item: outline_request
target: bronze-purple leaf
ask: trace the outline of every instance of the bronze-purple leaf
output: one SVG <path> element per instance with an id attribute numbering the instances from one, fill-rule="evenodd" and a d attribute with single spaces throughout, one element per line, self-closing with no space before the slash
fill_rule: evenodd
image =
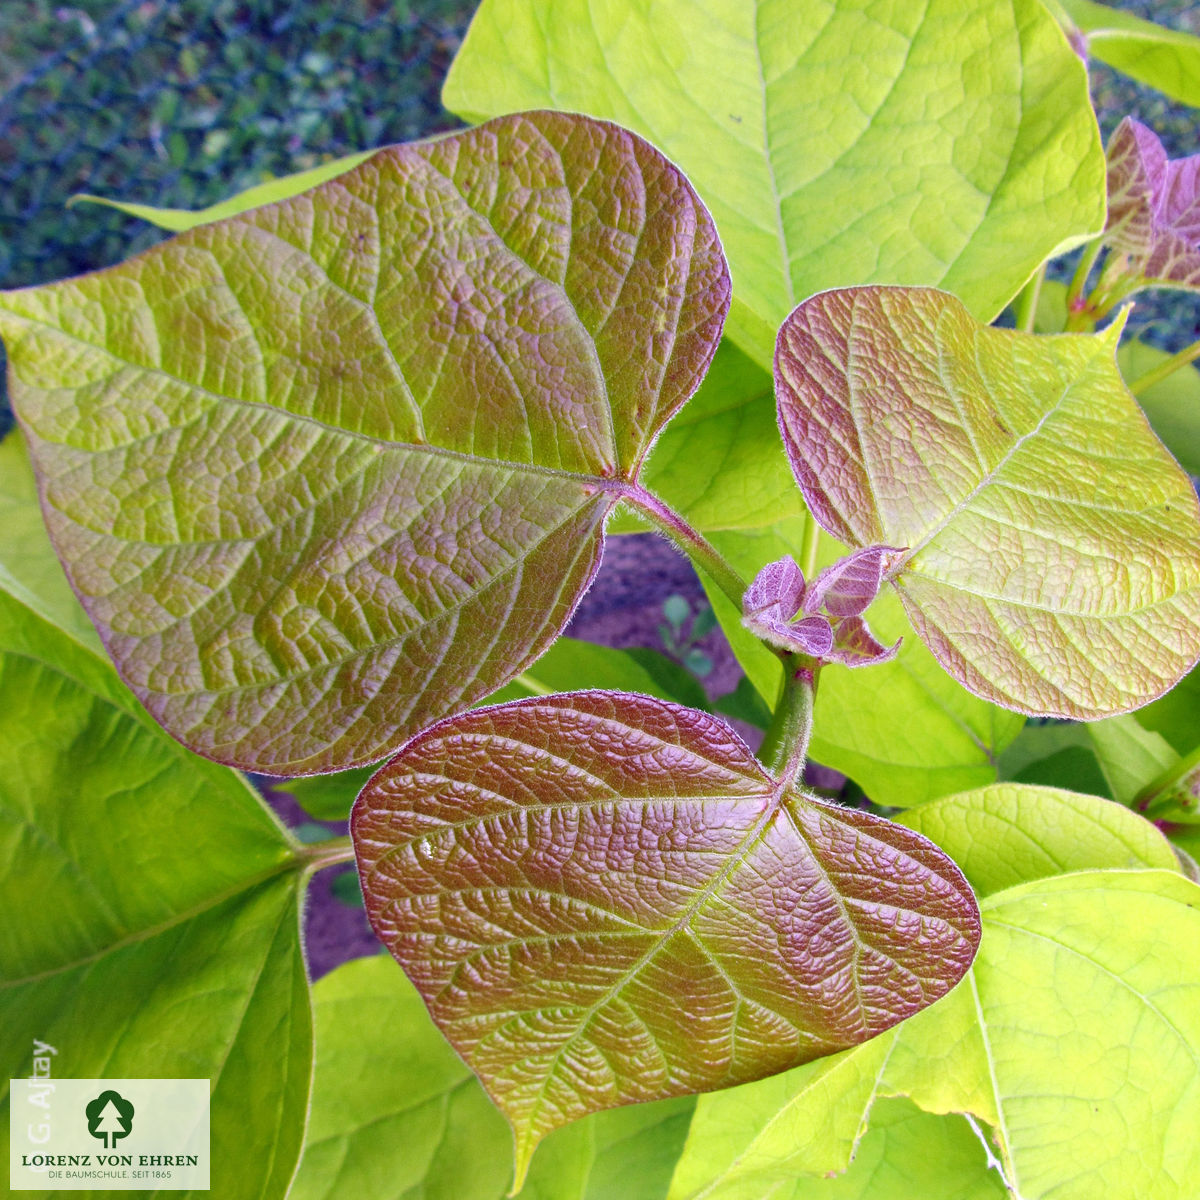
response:
<path id="1" fill-rule="evenodd" d="M 644 696 L 589 691 L 515 702 L 449 718 L 413 739 L 366 785 L 354 808 L 351 825 L 371 925 L 424 995 L 430 1012 L 515 1127 L 519 1179 L 539 1138 L 556 1127 L 597 1109 L 751 1081 L 864 1041 L 938 999 L 965 974 L 981 931 L 975 899 L 957 867 L 934 844 L 883 818 L 822 802 L 771 778 L 727 724 L 710 715 Z"/>
<path id="2" fill-rule="evenodd" d="M 1122 321 L 1097 334 L 1037 335 L 981 325 L 952 294 L 921 288 L 862 287 L 820 293 L 798 306 L 779 331 L 775 367 L 778 416 L 788 458 L 813 515 L 833 536 L 853 547 L 901 547 L 886 569 L 917 632 L 952 676 L 989 701 L 1035 715 L 1095 718 L 1139 707 L 1172 687 L 1200 656 L 1200 512 L 1191 482 L 1152 431 L 1117 370 L 1114 354 Z"/>
<path id="3" fill-rule="evenodd" d="M 1159 284 L 1200 290 L 1200 154 L 1170 161 L 1159 139 L 1150 129 L 1127 116 L 1112 135 L 1107 148 L 1108 217 L 1104 238 L 1115 250 L 1129 257 L 1128 274 Z"/>
<path id="4" fill-rule="evenodd" d="M 560 631 L 599 566 L 605 516 L 634 480 L 652 439 L 697 386 L 715 350 L 729 301 L 729 277 L 713 223 L 684 176 L 645 141 L 609 123 L 561 113 L 527 113 L 418 144 L 387 148 L 353 170 L 298 197 L 187 232 L 118 267 L 70 281 L 0 295 L 0 330 L 8 346 L 12 402 L 28 435 L 51 535 L 75 587 L 125 679 L 168 731 L 203 755 L 251 769 L 291 775 L 372 761 L 431 721 L 468 707 L 530 664 Z"/>

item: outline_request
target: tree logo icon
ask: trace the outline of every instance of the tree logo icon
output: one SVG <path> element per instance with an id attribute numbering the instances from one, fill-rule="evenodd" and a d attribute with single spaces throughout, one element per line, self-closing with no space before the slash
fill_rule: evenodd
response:
<path id="1" fill-rule="evenodd" d="M 117 1140 L 128 1136 L 132 1128 L 134 1112 L 134 1105 L 114 1090 L 106 1090 L 85 1106 L 89 1133 L 94 1137 L 103 1140 L 106 1149 L 113 1149 Z"/>

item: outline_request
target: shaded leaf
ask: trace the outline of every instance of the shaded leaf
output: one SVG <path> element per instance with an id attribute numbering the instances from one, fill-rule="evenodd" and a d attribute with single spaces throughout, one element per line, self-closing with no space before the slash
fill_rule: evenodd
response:
<path id="1" fill-rule="evenodd" d="M 1084 724 L 1072 722 L 1053 722 L 1045 724 L 1027 724 L 1016 739 L 1000 756 L 997 763 L 999 778 L 1004 781 L 1048 786 L 1112 799 L 1108 783 L 1095 756 L 1094 748 Z"/>
<path id="2" fill-rule="evenodd" d="M 103 649 L 93 627 L 71 591 L 61 565 L 48 541 L 38 501 L 36 483 L 21 434 L 14 428 L 0 443 L 0 539 L 0 587 L 96 654 L 103 655 Z"/>
<path id="3" fill-rule="evenodd" d="M 856 1044 L 931 1002 L 962 976 L 975 945 L 975 902 L 954 866 L 925 840 L 882 819 L 827 804 L 774 783 L 728 726 L 709 715 L 645 697 L 593 692 L 518 702 L 450 718 L 412 740 L 376 775 L 355 804 L 352 827 L 371 924 L 424 995 L 433 1017 L 515 1126 L 519 1180 L 535 1145 L 549 1130 L 597 1109 L 749 1081 Z"/>
<path id="4" fill-rule="evenodd" d="M 978 957 L 967 978 L 948 998 L 905 1024 L 898 1033 L 880 1091 L 907 1095 L 930 1112 L 968 1111 L 991 1124 L 1015 1190 L 1025 1200 L 1093 1200 L 1098 1196 L 1136 1196 L 1140 1200 L 1182 1200 L 1200 1169 L 1200 1145 L 1192 1135 L 1200 1105 L 1200 888 L 1173 871 L 1087 871 L 1011 887 L 981 901 L 984 934 Z"/>
<path id="5" fill-rule="evenodd" d="M 1160 735 L 1143 727 L 1135 715 L 1125 715 L 1087 724 L 1085 727 L 1112 797 L 1121 804 L 1130 805 L 1143 789 L 1179 760 L 1179 756 Z"/>
<path id="6" fill-rule="evenodd" d="M 725 337 L 702 384 L 682 412 L 672 420 L 655 443 L 642 474 L 644 484 L 700 530 L 754 528 L 768 525 L 788 516 L 803 515 L 804 507 L 780 444 L 771 375 Z M 620 505 L 607 527 L 609 533 L 640 532 L 646 528 L 634 512 Z"/>
<path id="7" fill-rule="evenodd" d="M 1046 256 L 1102 226 L 1102 155 L 1087 93 L 1086 72 L 1038 0 L 942 0 L 870 10 L 847 0 L 811 7 L 783 0 L 713 7 L 698 0 L 672 0 L 644 6 L 575 0 L 486 0 L 476 14 L 443 88 L 444 105 L 469 120 L 542 105 L 618 120 L 653 141 L 686 170 L 717 220 L 736 283 L 729 333 L 761 363 L 769 364 L 775 329 L 800 298 L 825 288 L 862 282 L 938 284 L 962 295 L 974 314 L 988 321 L 997 315 Z"/>
<path id="8" fill-rule="evenodd" d="M 772 713 L 748 677 L 742 675 L 733 691 L 717 697 L 712 706 L 714 712 L 739 720 L 763 730 L 767 729 Z"/>
<path id="9" fill-rule="evenodd" d="M 1200 106 L 1200 38 L 1146 21 L 1114 5 L 1086 0 L 1054 0 L 1065 12 L 1071 23 L 1085 35 L 1088 53 L 1117 70 L 1185 104 Z"/>
<path id="10" fill-rule="evenodd" d="M 1122 272 L 1161 285 L 1200 290 L 1200 154 L 1170 161 L 1156 133 L 1132 118 L 1126 116 L 1112 136 L 1107 147 L 1108 218 L 1104 236 L 1107 243 L 1131 260 Z"/>
<path id="11" fill-rule="evenodd" d="M 915 629 L 954 678 L 986 699 L 1030 714 L 1102 717 L 1140 706 L 1171 688 L 1200 655 L 1200 515 L 1192 484 L 1151 431 L 1117 372 L 1113 357 L 1120 321 L 1100 335 L 1037 336 L 979 325 L 955 297 L 927 289 L 851 288 L 814 297 L 797 308 L 780 332 L 776 373 L 781 429 L 794 472 L 818 521 L 836 537 L 855 547 L 884 543 L 908 549 L 892 577 Z"/>
<path id="12" fill-rule="evenodd" d="M 687 669 L 656 651 L 642 648 L 624 650 L 561 636 L 537 662 L 483 702 L 493 703 L 582 688 L 633 691 L 702 708 L 708 707 L 704 689 Z M 376 768 L 368 767 L 292 780 L 277 785 L 292 795 L 310 815 L 325 821 L 346 821 L 355 798 Z"/>
<path id="13" fill-rule="evenodd" d="M 299 1200 L 327 1200 L 355 1195 L 377 1200 L 503 1200 L 512 1178 L 511 1134 L 503 1118 L 428 1017 L 420 996 L 389 957 L 377 956 L 348 962 L 320 980 L 314 987 L 317 1051 L 312 1112 L 300 1170 L 289 1196 Z M 520 1194 L 525 1200 L 663 1200 L 672 1167 L 683 1143 L 694 1101 L 690 1097 L 597 1114 L 548 1138 Z"/>
<path id="14" fill-rule="evenodd" d="M 1137 719 L 1145 728 L 1158 733 L 1181 755 L 1186 754 L 1200 744 L 1200 667 L 1191 672 L 1168 694 L 1138 712 Z"/>
<path id="15" fill-rule="evenodd" d="M 81 1078 L 202 1077 L 212 1081 L 213 1194 L 237 1200 L 284 1194 L 297 1161 L 308 1102 L 312 1047 L 309 1001 L 299 930 L 299 861 L 294 844 L 239 776 L 191 755 L 152 724 L 104 661 L 4 592 L 0 592 L 0 837 L 6 918 L 0 925 L 0 1058 L 5 1080 L 31 1074 L 29 1056 L 34 1037 L 59 1048 L 56 1071 Z M 7 1084 L 0 1119 L 9 1124 Z"/>
<path id="16" fill-rule="evenodd" d="M 862 673 L 833 667 L 823 670 L 816 701 L 811 757 L 852 777 L 871 798 L 882 804 L 904 806 L 991 782 L 996 778 L 996 757 L 1019 733 L 1025 718 L 972 696 L 947 674 L 912 630 L 898 597 L 889 589 L 882 592 L 866 616 L 883 641 L 901 641 L 896 658 Z M 741 624 L 741 612 L 702 576 L 709 598 L 733 650 L 765 703 L 776 703 L 782 675 L 778 658 Z M 714 532 L 709 537 L 744 575 L 751 575 L 763 562 L 798 553 L 803 541 L 804 521 L 793 519 L 759 530 Z M 829 564 L 846 551 L 822 534 L 818 564 Z"/>
<path id="17" fill-rule="evenodd" d="M 204 224 L 212 223 L 278 201 L 288 199 L 342 174 L 370 158 L 376 151 L 370 150 L 348 155 L 300 172 L 266 181 L 223 201 L 199 210 L 188 210 L 157 207 L 83 193 L 77 194 L 68 201 L 68 207 L 80 203 L 99 204 L 147 221 L 171 232 L 183 232 Z"/>
<path id="18" fill-rule="evenodd" d="M 563 114 L 531 113 L 413 146 L 393 147 L 308 194 L 183 234 L 128 263 L 78 280 L 0 295 L 0 329 L 8 345 L 13 402 L 30 436 L 52 537 L 111 654 L 145 706 L 178 738 L 207 756 L 280 775 L 368 762 L 429 721 L 478 701 L 532 662 L 556 637 L 598 567 L 605 516 L 629 487 L 654 436 L 700 381 L 719 337 L 730 286 L 714 227 L 682 174 L 644 142 L 611 125 Z"/>
<path id="19" fill-rule="evenodd" d="M 1194 476 L 1200 476 L 1200 371 L 1189 365 L 1139 392 L 1137 399 L 1156 433 L 1184 468 Z M 1169 357 L 1167 353 L 1136 338 L 1126 338 L 1118 350 L 1118 361 L 1125 380 L 1132 383 L 1158 367 Z"/>
<path id="20" fill-rule="evenodd" d="M 1176 869 L 1176 864 L 1166 837 L 1150 822 L 1113 801 L 1054 788 L 1015 784 L 1000 784 L 943 798 L 904 812 L 897 820 L 938 844 L 959 865 L 978 896 L 983 896 L 1041 878 L 1097 868 L 1124 870 L 1137 868 Z"/>

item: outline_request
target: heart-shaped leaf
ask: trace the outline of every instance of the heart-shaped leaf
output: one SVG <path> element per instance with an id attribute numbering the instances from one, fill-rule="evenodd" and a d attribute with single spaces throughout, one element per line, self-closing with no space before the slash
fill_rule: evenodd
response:
<path id="1" fill-rule="evenodd" d="M 976 903 L 956 867 L 925 839 L 881 818 L 820 802 L 769 777 L 727 725 L 708 714 L 629 693 L 587 692 L 516 702 L 452 717 L 415 738 L 370 781 L 354 805 L 352 827 L 371 924 L 424 995 L 432 1015 L 515 1126 L 519 1178 L 538 1139 L 561 1124 L 599 1109 L 750 1081 L 856 1044 L 934 1001 L 961 977 L 973 957 L 978 932 Z"/>
<path id="2" fill-rule="evenodd" d="M 780 426 L 794 473 L 816 518 L 836 537 L 854 547 L 883 543 L 907 549 L 893 577 L 915 629 L 950 673 L 978 695 L 1021 712 L 1090 718 L 1133 709 L 1168 690 L 1200 656 L 1200 514 L 1192 484 L 1152 432 L 1117 371 L 1113 354 L 1120 327 L 1095 335 L 1038 336 L 979 325 L 955 297 L 930 289 L 853 288 L 817 295 L 798 307 L 780 331 L 775 364 Z"/>
<path id="3" fill-rule="evenodd" d="M 992 320 L 1048 255 L 1103 226 L 1103 156 L 1088 96 L 1086 71 L 1039 0 L 931 0 L 876 8 L 855 0 L 762 0 L 718 6 L 699 0 L 657 0 L 653 5 L 575 0 L 483 0 L 446 80 L 445 106 L 471 121 L 522 108 L 550 106 L 617 120 L 652 140 L 686 170 L 716 218 L 737 281 L 729 332 L 765 365 L 779 324 L 798 299 L 825 288 L 862 282 L 939 284 L 962 296 L 976 316 Z"/>
<path id="4" fill-rule="evenodd" d="M 1195 290 L 1200 289 L 1200 154 L 1170 161 L 1156 133 L 1127 116 L 1114 133 L 1107 148 L 1108 217 L 1105 241 L 1130 258 L 1129 273 L 1157 284 Z"/>
<path id="5" fill-rule="evenodd" d="M 713 224 L 682 174 L 642 140 L 603 121 L 535 112 L 412 146 L 393 147 L 305 195 L 182 234 L 124 265 L 77 280 L 0 296 L 0 330 L 8 344 L 13 402 L 29 436 L 52 537 L 112 656 L 147 708 L 179 739 L 207 756 L 273 773 L 300 773 L 369 761 L 432 720 L 470 705 L 519 672 L 557 636 L 599 565 L 605 516 L 630 485 L 654 436 L 697 386 L 718 343 L 730 285 Z"/>

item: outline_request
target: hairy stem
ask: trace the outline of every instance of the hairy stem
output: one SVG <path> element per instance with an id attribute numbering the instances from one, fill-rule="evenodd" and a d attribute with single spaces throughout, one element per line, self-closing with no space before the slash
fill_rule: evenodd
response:
<path id="1" fill-rule="evenodd" d="M 748 585 L 726 559 L 696 530 L 681 516 L 640 485 L 634 485 L 622 494 L 658 529 L 698 567 L 704 571 L 721 589 L 741 612 L 743 596 Z"/>
<path id="2" fill-rule="evenodd" d="M 1019 293 L 1014 308 L 1016 329 L 1026 332 L 1033 332 L 1042 286 L 1045 277 L 1046 265 L 1044 262 Z"/>
<path id="3" fill-rule="evenodd" d="M 1071 318 L 1082 306 L 1080 298 L 1092 269 L 1103 248 L 1103 240 L 1098 236 L 1084 251 L 1068 288 L 1066 299 L 1068 318 L 1067 328 L 1071 329 Z"/>
<path id="4" fill-rule="evenodd" d="M 296 861 L 307 870 L 314 872 L 339 863 L 354 861 L 355 853 L 350 836 L 342 836 L 302 846 L 296 854 Z"/>
<path id="5" fill-rule="evenodd" d="M 769 772 L 785 787 L 795 782 L 805 765 L 813 724 L 813 713 L 819 667 L 812 660 L 800 655 L 789 654 L 784 657 L 785 679 L 784 687 L 759 752 L 760 760 Z"/>
<path id="6" fill-rule="evenodd" d="M 1194 361 L 1200 357 L 1200 342 L 1199 340 L 1163 361 L 1158 367 L 1150 371 L 1128 384 L 1129 390 L 1136 395 L 1148 389 Z"/>

